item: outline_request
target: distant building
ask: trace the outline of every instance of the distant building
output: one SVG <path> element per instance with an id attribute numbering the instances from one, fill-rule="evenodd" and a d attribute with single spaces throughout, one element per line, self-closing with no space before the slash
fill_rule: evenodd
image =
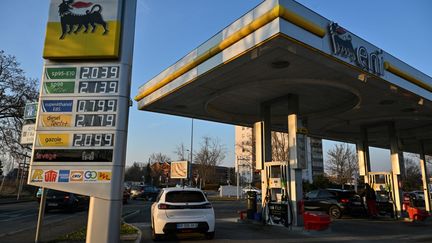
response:
<path id="1" fill-rule="evenodd" d="M 248 183 L 254 178 L 255 165 L 254 142 L 255 141 L 253 128 L 239 126 L 235 126 L 235 164 L 236 172 L 238 171 L 243 182 Z M 321 175 L 324 173 L 322 139 L 308 137 L 303 135 L 298 135 L 298 147 L 299 163 L 304 164 L 305 168 L 303 171 L 303 179 L 312 182 L 314 176 Z M 284 147 L 286 151 L 288 143 L 286 133 L 275 133 L 271 136 L 276 136 L 280 146 Z M 273 147 L 273 156 L 275 160 L 277 151 Z"/>
<path id="2" fill-rule="evenodd" d="M 247 183 L 251 183 L 253 180 L 254 171 L 255 167 L 255 163 L 254 144 L 253 129 L 248 127 L 235 126 L 235 172 L 240 174 L 241 182 Z"/>

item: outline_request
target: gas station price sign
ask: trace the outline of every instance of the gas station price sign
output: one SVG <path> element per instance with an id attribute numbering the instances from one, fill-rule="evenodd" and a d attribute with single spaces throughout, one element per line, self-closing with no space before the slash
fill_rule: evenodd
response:
<path id="1" fill-rule="evenodd" d="M 55 166 L 56 163 L 66 163 L 72 166 L 78 166 L 84 162 L 88 165 L 94 162 L 96 167 L 101 162 L 113 162 L 115 141 L 118 137 L 117 131 L 118 127 L 119 105 L 124 105 L 126 101 L 119 102 L 125 97 L 120 97 L 119 90 L 121 69 L 119 64 L 105 64 L 103 65 L 46 65 L 42 84 L 43 88 L 40 98 L 40 109 L 36 131 L 39 132 L 33 155 L 34 164 L 43 163 Z"/>

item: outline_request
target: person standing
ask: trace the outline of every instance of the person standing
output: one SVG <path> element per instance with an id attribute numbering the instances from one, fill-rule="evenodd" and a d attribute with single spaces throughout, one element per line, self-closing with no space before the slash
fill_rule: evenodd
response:
<path id="1" fill-rule="evenodd" d="M 374 217 L 378 216 L 378 212 L 376 204 L 376 194 L 374 189 L 367 183 L 365 185 L 365 190 L 362 194 L 362 196 L 364 196 L 366 200 L 367 210 L 369 218 L 370 217 Z"/>

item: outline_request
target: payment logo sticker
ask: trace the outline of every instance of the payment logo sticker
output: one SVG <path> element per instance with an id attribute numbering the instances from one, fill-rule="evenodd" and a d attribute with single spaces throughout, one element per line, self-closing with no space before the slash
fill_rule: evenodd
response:
<path id="1" fill-rule="evenodd" d="M 82 182 L 83 180 L 83 171 L 71 171 L 70 174 L 70 181 L 73 182 Z"/>
<path id="2" fill-rule="evenodd" d="M 58 114 L 60 115 L 42 115 L 42 126 L 45 127 L 71 127 L 72 125 L 71 121 L 72 119 L 72 115 L 62 115 Z"/>
<path id="3" fill-rule="evenodd" d="M 47 182 L 56 182 L 57 180 L 58 172 L 54 170 L 50 170 L 46 172 L 45 171 L 45 176 L 44 181 Z"/>
<path id="4" fill-rule="evenodd" d="M 91 181 L 97 181 L 98 175 L 99 174 L 95 171 L 85 171 L 84 174 L 84 181 L 88 182 Z"/>
<path id="5" fill-rule="evenodd" d="M 59 170 L 59 175 L 58 182 L 69 182 L 70 170 Z"/>
<path id="6" fill-rule="evenodd" d="M 73 106 L 73 100 L 44 100 L 42 104 L 42 108 L 43 112 L 72 112 Z"/>
<path id="7" fill-rule="evenodd" d="M 34 171 L 33 169 L 33 173 L 31 177 L 31 182 L 43 182 L 43 170 L 39 169 L 35 169 Z"/>
<path id="8" fill-rule="evenodd" d="M 62 147 L 69 146 L 69 134 L 38 134 L 38 138 L 37 140 L 39 144 L 38 143 L 39 146 L 50 147 Z"/>
<path id="9" fill-rule="evenodd" d="M 111 179 L 111 172 L 105 171 L 99 171 L 98 174 L 98 181 L 110 181 Z"/>

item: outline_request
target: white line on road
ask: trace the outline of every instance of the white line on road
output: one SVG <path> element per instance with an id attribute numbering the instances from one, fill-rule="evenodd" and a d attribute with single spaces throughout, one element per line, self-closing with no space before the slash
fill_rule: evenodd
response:
<path id="1" fill-rule="evenodd" d="M 12 235 L 25 231 L 30 230 L 36 227 L 36 225 L 35 225 L 28 227 L 24 228 L 14 231 L 1 234 L 0 233 L 0 238 L 4 237 L 5 236 Z M 64 218 L 61 218 L 57 220 L 50 221 L 50 222 L 43 225 L 44 226 L 46 226 L 69 219 L 74 217 L 76 215 L 72 215 Z M 50 216 L 46 216 L 45 219 L 48 219 L 53 217 L 57 217 L 57 215 L 48 215 Z"/>

